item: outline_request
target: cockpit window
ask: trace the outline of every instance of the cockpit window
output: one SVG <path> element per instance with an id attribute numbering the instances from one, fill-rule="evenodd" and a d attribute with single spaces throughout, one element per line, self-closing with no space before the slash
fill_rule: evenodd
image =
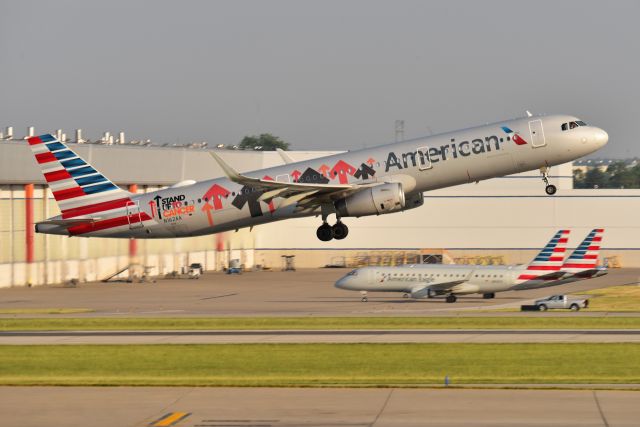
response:
<path id="1" fill-rule="evenodd" d="M 353 270 L 346 275 L 348 276 L 357 276 L 358 273 L 357 270 Z"/>
<path id="2" fill-rule="evenodd" d="M 574 129 L 580 126 L 587 126 L 587 124 L 585 122 L 581 121 L 574 121 L 576 122 L 563 123 L 561 126 L 561 130 L 564 131 L 571 129 Z"/>

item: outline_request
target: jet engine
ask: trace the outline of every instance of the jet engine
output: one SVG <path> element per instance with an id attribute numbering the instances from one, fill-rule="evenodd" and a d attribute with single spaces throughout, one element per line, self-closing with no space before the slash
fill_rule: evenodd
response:
<path id="1" fill-rule="evenodd" d="M 405 208 L 405 195 L 402 189 L 401 183 L 386 183 L 364 189 L 346 198 L 339 200 L 335 203 L 336 210 L 341 217 L 357 217 L 371 215 L 377 215 L 391 213 L 401 211 Z"/>
<path id="2" fill-rule="evenodd" d="M 416 192 L 418 193 L 406 194 L 405 197 L 405 206 L 403 210 L 407 210 L 419 207 L 423 205 L 424 203 L 424 196 L 422 192 Z"/>

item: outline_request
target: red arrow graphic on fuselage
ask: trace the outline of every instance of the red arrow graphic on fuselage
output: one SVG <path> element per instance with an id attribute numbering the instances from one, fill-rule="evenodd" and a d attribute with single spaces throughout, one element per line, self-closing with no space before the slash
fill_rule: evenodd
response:
<path id="1" fill-rule="evenodd" d="M 294 182 L 297 182 L 299 178 L 302 174 L 300 171 L 296 170 L 295 169 L 292 173 L 291 171 L 291 177 L 293 178 Z"/>
<path id="2" fill-rule="evenodd" d="M 149 205 L 151 210 L 152 216 L 152 218 L 155 218 L 156 216 L 156 202 L 152 200 L 148 203 Z"/>
<path id="3" fill-rule="evenodd" d="M 221 197 L 227 197 L 230 193 L 228 190 L 218 184 L 214 184 L 205 194 L 203 197 L 213 201 L 213 208 L 216 210 L 222 209 L 222 204 Z"/>
<path id="4" fill-rule="evenodd" d="M 356 172 L 356 168 L 347 163 L 342 160 L 339 160 L 330 171 L 330 178 L 334 178 L 337 176 L 339 180 L 340 184 L 348 184 L 348 175 L 352 175 Z"/>
<path id="5" fill-rule="evenodd" d="M 318 170 L 324 177 L 328 177 L 327 174 L 327 173 L 330 169 L 330 167 L 324 164 L 322 164 L 318 169 Z"/>
<path id="6" fill-rule="evenodd" d="M 215 208 L 208 203 L 206 201 L 202 208 L 203 211 L 206 212 L 208 220 L 209 225 L 212 226 L 214 225 L 213 216 L 211 211 Z"/>

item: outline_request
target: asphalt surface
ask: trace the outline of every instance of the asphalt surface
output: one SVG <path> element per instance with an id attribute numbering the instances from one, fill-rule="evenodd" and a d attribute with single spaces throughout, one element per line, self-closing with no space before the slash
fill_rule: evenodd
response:
<path id="1" fill-rule="evenodd" d="M 113 344 L 204 344 L 259 343 L 560 343 L 564 342 L 577 343 L 612 343 L 627 342 L 636 343 L 640 342 L 640 330 L 546 330 L 541 330 L 310 330 L 221 330 L 179 331 L 22 331 L 0 332 L 0 345 L 36 345 Z"/>
<path id="2" fill-rule="evenodd" d="M 179 427 L 207 427 L 234 426 L 239 427 L 316 426 L 384 427 L 435 426 L 461 427 L 476 426 L 543 426 L 610 427 L 637 426 L 640 419 L 640 392 L 628 391 L 536 390 L 407 389 L 321 389 L 144 387 L 0 387 L 0 410 L 3 427 L 38 427 L 45 426 L 140 427 L 170 425 L 168 421 L 177 420 L 173 425 Z"/>
<path id="3" fill-rule="evenodd" d="M 23 287 L 0 289 L 0 313 L 4 310 L 24 310 L 60 308 L 71 308 L 92 310 L 88 313 L 44 315 L 25 313 L 25 317 L 104 317 L 147 316 L 151 317 L 202 316 L 392 316 L 451 315 L 453 311 L 460 315 L 519 315 L 550 316 L 562 315 L 575 316 L 604 315 L 583 310 L 578 313 L 559 312 L 539 313 L 477 313 L 483 310 L 499 308 L 512 308 L 539 298 L 558 293 L 578 293 L 586 290 L 640 282 L 640 269 L 613 269 L 608 276 L 559 286 L 533 290 L 498 293 L 495 299 L 484 300 L 480 295 L 461 296 L 455 304 L 446 304 L 443 298 L 417 300 L 405 299 L 398 293 L 369 293 L 369 303 L 360 302 L 360 293 L 336 289 L 333 285 L 338 278 L 347 273 L 349 269 L 316 269 L 291 272 L 252 272 L 239 275 L 228 275 L 221 273 L 208 273 L 198 280 L 180 279 L 160 279 L 155 283 L 86 283 L 75 287 L 51 286 L 27 288 Z M 18 317 L 22 314 L 0 314 L 4 317 Z"/>

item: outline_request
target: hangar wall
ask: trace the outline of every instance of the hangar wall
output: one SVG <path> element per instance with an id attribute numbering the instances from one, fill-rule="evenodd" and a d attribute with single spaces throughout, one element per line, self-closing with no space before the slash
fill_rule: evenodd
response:
<path id="1" fill-rule="evenodd" d="M 589 230 L 595 227 L 605 227 L 604 256 L 613 257 L 622 265 L 640 267 L 640 227 L 636 218 L 640 190 L 573 190 L 571 164 L 554 167 L 551 172 L 552 180 L 559 188 L 558 196 L 546 197 L 538 172 L 533 172 L 434 191 L 426 194 L 425 205 L 420 208 L 392 215 L 343 220 L 351 227 L 349 237 L 343 241 L 321 242 L 316 239 L 315 230 L 320 222 L 318 218 L 306 218 L 274 223 L 220 235 L 181 239 L 139 240 L 132 251 L 128 240 L 72 238 L 34 234 L 33 254 L 27 254 L 27 211 L 30 204 L 34 223 L 57 214 L 58 210 L 26 143 L 0 143 L 0 287 L 58 283 L 74 279 L 91 281 L 100 279 L 134 263 L 149 267 L 149 274 L 167 274 L 193 262 L 200 262 L 209 270 L 220 269 L 231 259 L 238 259 L 248 267 L 258 264 L 278 269 L 282 263 L 281 255 L 295 255 L 297 267 L 319 267 L 327 264 L 358 263 L 368 256 L 376 262 L 398 263 L 422 254 L 441 254 L 445 261 L 476 262 L 476 258 L 494 256 L 492 262 L 518 263 L 527 262 L 558 228 L 573 228 L 569 246 L 575 247 Z M 127 187 L 135 183 L 138 192 L 148 191 L 186 179 L 202 179 L 220 176 L 221 172 L 206 151 L 198 149 L 70 144 L 75 150 L 118 184 Z M 229 163 L 243 171 L 281 164 L 283 160 L 274 152 L 247 152 L 222 150 L 222 154 Z M 290 152 L 291 156 L 299 160 L 331 154 L 326 152 Z M 32 197 L 27 197 L 30 190 L 28 184 L 33 184 Z"/>

